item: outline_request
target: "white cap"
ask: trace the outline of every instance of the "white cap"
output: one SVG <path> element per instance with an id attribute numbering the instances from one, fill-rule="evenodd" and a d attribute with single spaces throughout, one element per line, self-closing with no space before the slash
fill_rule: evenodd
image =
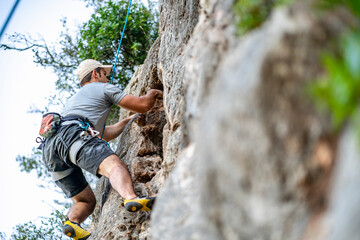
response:
<path id="1" fill-rule="evenodd" d="M 93 71 L 94 70 L 99 67 L 102 68 L 104 68 L 106 72 L 106 75 L 109 75 L 111 71 L 113 65 L 103 65 L 99 62 L 95 60 L 91 59 L 87 59 L 80 63 L 77 69 L 77 74 L 80 81 L 82 81 L 86 75 Z"/>

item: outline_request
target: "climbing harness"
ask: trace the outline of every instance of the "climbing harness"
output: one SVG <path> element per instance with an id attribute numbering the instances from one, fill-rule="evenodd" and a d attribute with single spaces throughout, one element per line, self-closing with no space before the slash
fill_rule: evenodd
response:
<path id="1" fill-rule="evenodd" d="M 79 134 L 80 138 L 74 141 L 71 145 L 69 149 L 69 158 L 72 163 L 76 165 L 76 157 L 78 152 L 84 144 L 86 142 L 93 138 L 98 136 L 100 133 L 93 128 L 90 123 L 88 119 L 79 116 L 73 115 L 75 116 L 70 116 L 64 117 L 64 122 L 60 125 L 67 125 L 77 123 L 82 130 L 84 130 Z"/>
<path id="2" fill-rule="evenodd" d="M 62 117 L 58 114 L 52 113 L 48 113 L 43 116 L 42 125 L 39 133 L 44 139 L 39 138 L 38 137 L 36 141 L 41 144 L 39 148 L 45 143 L 46 138 L 49 138 L 55 134 L 61 126 L 77 123 L 83 131 L 80 134 L 80 138 L 71 143 L 69 150 L 69 158 L 72 163 L 76 165 L 76 158 L 77 154 L 82 147 L 86 142 L 92 138 L 97 137 L 100 133 L 93 128 L 90 123 L 87 119 L 80 116 L 70 116 Z M 124 26 L 122 32 L 116 56 L 111 79 L 110 84 L 112 84 L 114 76 L 119 53 L 125 30 L 128 20 L 131 7 L 132 0 L 129 0 L 129 4 L 126 18 Z M 70 175 L 75 169 L 71 168 L 63 171 L 58 171 L 52 172 L 52 178 L 56 181 L 66 177 Z M 103 139 L 106 124 L 105 122 L 102 133 L 101 139 Z M 49 130 L 49 134 L 44 135 L 43 132 L 48 132 Z M 45 117 L 50 114 L 53 117 Z"/>
<path id="3" fill-rule="evenodd" d="M 99 135 L 99 132 L 94 129 L 88 119 L 77 115 L 72 115 L 63 117 L 57 113 L 48 113 L 43 115 L 42 123 L 40 129 L 39 134 L 44 138 L 38 137 L 36 140 L 37 143 L 41 143 L 39 147 L 41 149 L 46 142 L 46 140 L 50 138 L 62 127 L 73 124 L 75 125 L 77 124 L 82 130 L 79 135 L 79 138 L 73 142 L 69 144 L 69 160 L 76 166 L 76 158 L 77 154 L 82 147 L 86 142 Z M 55 182 L 66 177 L 70 175 L 74 170 L 74 168 L 70 168 L 62 171 L 57 171 L 51 172 L 52 177 Z"/>
<path id="4" fill-rule="evenodd" d="M 69 124 L 78 123 L 83 132 L 81 132 L 80 137 L 86 137 L 90 135 L 91 137 L 95 137 L 99 135 L 99 131 L 96 131 L 90 124 L 89 120 L 80 116 L 75 115 L 64 117 L 57 113 L 51 112 L 43 115 L 39 132 L 39 135 L 44 138 L 42 140 L 39 136 L 36 140 L 39 144 L 39 142 L 43 142 L 46 138 L 49 138 L 55 134 L 62 125 L 67 125 Z"/>
<path id="5" fill-rule="evenodd" d="M 99 135 L 100 134 L 98 130 L 97 132 L 93 127 L 92 128 L 88 122 L 81 122 L 80 121 L 79 126 L 85 131 L 81 132 L 80 137 L 85 139 L 89 137 L 89 132 L 91 137 L 95 137 Z"/>

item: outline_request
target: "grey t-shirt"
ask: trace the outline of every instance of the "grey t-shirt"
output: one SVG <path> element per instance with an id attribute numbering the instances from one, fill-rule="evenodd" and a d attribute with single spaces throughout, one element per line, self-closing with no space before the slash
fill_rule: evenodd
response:
<path id="1" fill-rule="evenodd" d="M 107 118 L 110 112 L 112 105 L 117 104 L 127 95 L 117 87 L 111 84 L 105 83 L 95 82 L 86 85 L 80 89 L 77 93 L 70 98 L 63 109 L 62 116 L 75 115 L 79 115 L 88 118 L 90 122 L 94 125 L 95 129 L 99 131 L 102 131 Z"/>

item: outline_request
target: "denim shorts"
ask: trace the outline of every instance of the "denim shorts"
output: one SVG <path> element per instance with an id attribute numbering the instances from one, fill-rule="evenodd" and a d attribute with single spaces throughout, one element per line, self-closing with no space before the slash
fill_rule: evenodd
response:
<path id="1" fill-rule="evenodd" d="M 101 176 L 97 173 L 100 165 L 104 159 L 115 153 L 112 150 L 105 141 L 95 137 L 83 142 L 81 147 L 76 156 L 76 164 L 72 163 L 69 158 L 69 150 L 71 146 L 75 141 L 79 140 L 81 131 L 84 131 L 76 124 L 72 125 L 61 127 L 54 136 L 46 140 L 43 149 L 43 160 L 47 168 L 50 172 L 65 171 L 70 168 L 73 169 L 72 173 L 64 178 L 63 178 L 54 182 L 62 189 L 66 196 L 70 198 L 80 193 L 88 184 L 81 170 L 81 168 L 99 177 Z"/>

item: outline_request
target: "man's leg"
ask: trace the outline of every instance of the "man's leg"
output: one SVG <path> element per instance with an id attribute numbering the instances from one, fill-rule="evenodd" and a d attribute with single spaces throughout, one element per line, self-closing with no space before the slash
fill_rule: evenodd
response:
<path id="1" fill-rule="evenodd" d="M 95 207 L 96 201 L 94 194 L 89 185 L 78 194 L 72 197 L 74 203 L 70 209 L 68 215 L 68 220 L 64 224 L 63 229 L 63 233 L 71 238 L 80 240 L 84 240 L 90 237 L 90 233 L 81 227 L 80 225 L 93 211 Z"/>
<path id="2" fill-rule="evenodd" d="M 82 223 L 93 211 L 95 207 L 96 203 L 96 199 L 92 190 L 88 185 L 85 189 L 78 194 L 73 197 L 72 198 L 72 199 L 74 203 L 70 209 L 68 215 L 68 219 L 71 221 L 78 223 Z"/>
<path id="3" fill-rule="evenodd" d="M 118 156 L 114 155 L 110 155 L 102 161 L 98 169 L 98 173 L 109 178 L 110 182 L 112 186 L 123 198 L 128 199 L 133 199 L 138 196 L 135 194 L 132 181 L 126 165 L 122 162 Z"/>
<path id="4" fill-rule="evenodd" d="M 151 211 L 152 207 L 154 203 L 155 199 L 154 197 L 143 197 L 137 198 L 137 195 L 135 194 L 131 178 L 126 165 L 120 160 L 120 158 L 115 155 L 110 155 L 109 157 L 105 158 L 98 168 L 98 174 L 104 175 L 104 176 L 108 177 L 113 188 L 125 199 L 124 201 L 125 209 L 131 212 L 135 212 L 140 210 L 143 211 Z"/>

